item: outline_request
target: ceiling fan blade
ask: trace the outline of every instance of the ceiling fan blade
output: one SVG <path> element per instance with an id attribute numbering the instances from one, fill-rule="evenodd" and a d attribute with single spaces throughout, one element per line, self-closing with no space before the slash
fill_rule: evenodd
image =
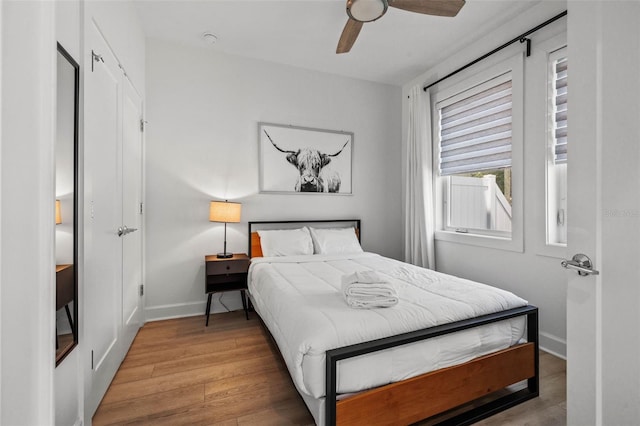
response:
<path id="1" fill-rule="evenodd" d="M 344 28 L 340 38 L 338 44 L 336 51 L 337 54 L 349 52 L 351 48 L 355 42 L 359 34 L 362 27 L 363 23 L 349 18 Z"/>
<path id="2" fill-rule="evenodd" d="M 456 16 L 465 3 L 465 0 L 388 0 L 388 4 L 389 6 L 413 12 L 431 15 L 450 17 Z"/>

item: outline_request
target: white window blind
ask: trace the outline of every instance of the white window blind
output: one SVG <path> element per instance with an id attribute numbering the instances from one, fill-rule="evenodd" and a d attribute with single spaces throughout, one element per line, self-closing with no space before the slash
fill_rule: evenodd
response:
<path id="1" fill-rule="evenodd" d="M 567 58 L 563 58 L 556 61 L 554 67 L 554 155 L 555 164 L 567 163 L 567 70 L 568 63 Z"/>
<path id="2" fill-rule="evenodd" d="M 470 90 L 469 95 L 439 108 L 440 116 L 440 172 L 442 176 L 511 167 L 512 123 L 512 80 L 502 81 L 479 92 Z"/>

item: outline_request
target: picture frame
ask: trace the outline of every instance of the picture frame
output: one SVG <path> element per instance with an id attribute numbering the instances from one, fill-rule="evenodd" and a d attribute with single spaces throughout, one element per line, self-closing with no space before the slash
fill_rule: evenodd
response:
<path id="1" fill-rule="evenodd" d="M 352 195 L 353 132 L 339 131 L 261 122 L 258 125 L 260 193 L 296 194 Z"/>

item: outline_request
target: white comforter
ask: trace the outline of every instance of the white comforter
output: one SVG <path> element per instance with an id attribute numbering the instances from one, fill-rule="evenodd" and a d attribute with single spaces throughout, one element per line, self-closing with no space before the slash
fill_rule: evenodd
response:
<path id="1" fill-rule="evenodd" d="M 506 291 L 478 283 L 421 268 L 370 253 L 336 256 L 320 255 L 253 259 L 249 273 L 248 287 L 255 307 L 276 341 L 297 388 L 316 399 L 324 396 L 325 351 L 344 346 L 526 305 L 526 301 Z M 482 355 L 511 346 L 523 338 L 525 318 L 518 318 L 339 362 L 338 373 L 338 393 L 354 392 L 401 380 L 444 367 L 461 363 Z M 341 290 L 341 275 L 363 270 L 375 270 L 396 287 L 400 301 L 395 307 L 374 309 L 352 309 L 347 306 Z"/>

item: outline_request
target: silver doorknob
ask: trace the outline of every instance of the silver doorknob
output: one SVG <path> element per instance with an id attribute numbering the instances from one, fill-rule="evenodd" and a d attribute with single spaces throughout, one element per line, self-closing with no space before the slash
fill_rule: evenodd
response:
<path id="1" fill-rule="evenodd" d="M 117 234 L 120 238 L 121 237 L 130 233 L 137 231 L 137 228 L 129 228 L 125 225 L 122 226 L 117 229 Z"/>
<path id="2" fill-rule="evenodd" d="M 593 275 L 599 275 L 599 271 L 593 269 L 593 263 L 589 257 L 583 254 L 575 254 L 571 260 L 564 260 L 560 263 L 564 268 L 576 270 L 580 276 Z"/>

